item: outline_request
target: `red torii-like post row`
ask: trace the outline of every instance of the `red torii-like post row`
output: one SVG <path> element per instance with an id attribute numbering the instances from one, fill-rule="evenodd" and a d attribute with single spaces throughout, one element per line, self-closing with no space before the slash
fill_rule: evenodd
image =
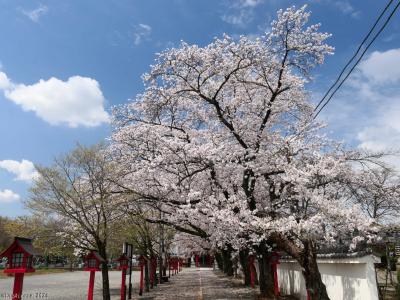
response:
<path id="1" fill-rule="evenodd" d="M 278 297 L 280 294 L 278 280 L 277 266 L 279 263 L 280 256 L 278 252 L 274 251 L 273 251 L 270 260 L 271 258 L 271 264 L 273 272 L 274 278 L 274 291 L 275 297 Z"/>
<path id="2" fill-rule="evenodd" d="M 145 256 L 141 255 L 139 258 L 140 274 L 139 291 L 139 295 L 141 295 L 143 294 L 144 278 L 144 274 L 143 276 L 144 271 L 144 267 L 146 263 L 146 259 Z"/>
<path id="3" fill-rule="evenodd" d="M 176 258 L 175 256 L 174 263 L 175 274 L 178 274 L 180 270 L 180 260 L 177 256 Z"/>
<path id="4" fill-rule="evenodd" d="M 250 255 L 248 258 L 248 265 L 250 273 L 250 284 L 253 289 L 255 287 L 256 269 L 254 264 L 255 260 L 255 259 L 254 255 Z"/>
<path id="5" fill-rule="evenodd" d="M 278 281 L 277 266 L 279 264 L 279 260 L 280 256 L 276 251 L 272 252 L 272 253 L 270 257 L 270 261 L 272 269 L 274 280 L 274 294 L 277 298 L 280 294 Z M 256 287 L 255 286 L 256 271 L 255 264 L 255 259 L 254 255 L 250 255 L 248 258 L 248 265 L 250 273 L 250 283 L 252 288 Z"/>
<path id="6" fill-rule="evenodd" d="M 32 240 L 27 238 L 15 237 L 13 243 L 4 251 L 0 254 L 0 258 L 7 257 L 7 265 L 3 273 L 14 274 L 14 284 L 13 289 L 12 300 L 20 300 L 22 295 L 24 274 L 26 273 L 35 272 L 35 270 L 33 267 L 33 256 L 38 255 L 38 254 L 32 245 Z"/>
<path id="7" fill-rule="evenodd" d="M 88 300 L 93 300 L 94 283 L 95 279 L 95 272 L 97 271 L 101 271 L 101 263 L 105 263 L 105 259 L 101 257 L 97 251 L 93 250 L 91 250 L 88 255 L 87 254 L 84 258 L 84 271 L 90 271 L 90 275 L 88 291 Z"/>
<path id="8" fill-rule="evenodd" d="M 178 272 L 178 261 L 177 257 L 173 257 L 170 259 L 170 263 L 172 268 L 173 274 L 177 274 Z"/>
<path id="9" fill-rule="evenodd" d="M 206 262 L 207 266 L 211 268 L 213 266 L 214 260 L 213 256 L 209 254 L 207 254 L 206 257 Z"/>

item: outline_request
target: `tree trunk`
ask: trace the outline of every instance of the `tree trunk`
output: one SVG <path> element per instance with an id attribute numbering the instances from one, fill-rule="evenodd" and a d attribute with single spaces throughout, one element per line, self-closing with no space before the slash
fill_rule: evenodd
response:
<path id="1" fill-rule="evenodd" d="M 233 276 L 234 273 L 232 260 L 231 257 L 231 251 L 228 249 L 223 249 L 222 251 L 223 265 L 223 269 L 224 273 L 228 276 Z"/>
<path id="2" fill-rule="evenodd" d="M 244 277 L 244 283 L 246 286 L 250 286 L 251 282 L 250 270 L 248 262 L 249 251 L 246 249 L 244 249 L 239 251 L 239 258 L 241 266 L 243 271 Z"/>
<path id="3" fill-rule="evenodd" d="M 109 280 L 108 267 L 108 266 L 106 262 L 102 264 L 102 278 L 103 296 L 103 300 L 110 300 Z"/>
<path id="4" fill-rule="evenodd" d="M 71 273 L 73 270 L 73 261 L 71 257 L 69 259 L 69 269 Z"/>
<path id="5" fill-rule="evenodd" d="M 274 298 L 274 281 L 273 272 L 270 259 L 270 255 L 267 251 L 265 243 L 264 242 L 259 245 L 258 251 L 259 273 L 259 284 L 260 292 L 261 296 L 268 298 Z"/>
<path id="6" fill-rule="evenodd" d="M 99 253 L 105 260 L 105 261 L 102 265 L 102 282 L 103 296 L 103 300 L 110 300 L 109 278 L 108 269 L 107 259 L 107 255 L 105 247 L 101 244 L 99 247 Z"/>
<path id="7" fill-rule="evenodd" d="M 326 288 L 322 280 L 317 263 L 317 256 L 315 243 L 311 240 L 302 240 L 303 250 L 293 241 L 287 238 L 283 234 L 275 233 L 271 235 L 270 241 L 276 243 L 279 249 L 284 251 L 296 259 L 302 268 L 303 277 L 304 277 L 306 285 L 310 300 L 330 300 L 330 299 L 327 293 Z"/>
<path id="8" fill-rule="evenodd" d="M 303 242 L 305 248 L 301 253 L 299 262 L 302 267 L 302 271 L 305 281 L 310 300 L 330 300 L 320 274 L 317 262 L 317 257 L 316 248 L 314 242 L 310 240 Z"/>
<path id="9" fill-rule="evenodd" d="M 223 271 L 223 261 L 222 256 L 220 252 L 216 252 L 215 254 L 215 258 L 217 263 L 217 267 L 218 265 L 219 270 Z"/>

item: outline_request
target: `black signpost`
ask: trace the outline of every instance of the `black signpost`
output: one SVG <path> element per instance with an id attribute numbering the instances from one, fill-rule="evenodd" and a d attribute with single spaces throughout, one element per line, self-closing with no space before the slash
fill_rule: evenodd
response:
<path id="1" fill-rule="evenodd" d="M 125 242 L 123 246 L 123 252 L 129 259 L 129 272 L 128 295 L 128 299 L 132 299 L 132 267 L 133 249 L 133 245 L 126 242 Z"/>

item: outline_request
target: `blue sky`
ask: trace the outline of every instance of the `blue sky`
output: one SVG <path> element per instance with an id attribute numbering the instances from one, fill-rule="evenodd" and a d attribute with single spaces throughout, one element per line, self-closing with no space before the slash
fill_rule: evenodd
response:
<path id="1" fill-rule="evenodd" d="M 27 213 L 22 204 L 34 176 L 33 163 L 50 164 L 53 158 L 72 149 L 77 143 L 88 144 L 99 142 L 109 134 L 108 117 L 111 106 L 125 102 L 143 90 L 141 76 L 154 61 L 155 54 L 166 48 L 179 45 L 181 40 L 193 44 L 205 45 L 225 33 L 235 36 L 244 35 L 255 36 L 267 30 L 278 9 L 294 5 L 299 7 L 306 3 L 312 12 L 311 23 L 322 22 L 322 30 L 334 34 L 329 42 L 336 48 L 335 55 L 327 59 L 326 63 L 314 71 L 315 81 L 309 86 L 313 96 L 316 100 L 326 89 L 353 52 L 384 5 L 383 1 L 317 0 L 302 1 L 254 0 L 104 0 L 36 1 L 0 0 L 0 140 L 0 215 L 15 216 Z M 328 129 L 331 134 L 356 147 L 365 147 L 374 150 L 400 146 L 400 104 L 399 87 L 400 75 L 400 19 L 398 13 L 376 42 L 361 66 L 320 117 L 330 123 Z"/>

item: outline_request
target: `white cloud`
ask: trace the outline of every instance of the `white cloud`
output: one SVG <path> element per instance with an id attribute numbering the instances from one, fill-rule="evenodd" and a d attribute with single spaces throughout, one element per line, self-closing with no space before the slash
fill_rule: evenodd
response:
<path id="1" fill-rule="evenodd" d="M 256 7 L 264 2 L 264 0 L 235 0 L 233 1 L 226 1 L 225 4 L 226 11 L 222 14 L 221 19 L 225 22 L 233 25 L 239 27 L 246 27 L 254 18 L 254 11 Z"/>
<path id="2" fill-rule="evenodd" d="M 361 148 L 365 148 L 374 151 L 396 151 L 400 150 L 400 58 L 400 49 L 393 49 L 383 52 L 377 51 L 373 52 L 366 60 L 361 63 L 358 69 L 350 78 L 345 87 L 338 96 L 333 99 L 323 114 L 332 128 L 345 135 L 347 141 L 351 140 Z M 396 165 L 400 169 L 400 159 L 396 158 L 390 157 L 390 162 Z"/>
<path id="3" fill-rule="evenodd" d="M 264 2 L 264 0 L 240 0 L 238 4 L 239 5 L 242 7 L 255 7 L 260 4 Z"/>
<path id="4" fill-rule="evenodd" d="M 265 1 L 263 0 L 229 0 L 225 2 L 225 6 L 226 6 L 229 8 L 235 8 L 239 9 L 248 8 L 253 8 L 263 3 Z"/>
<path id="5" fill-rule="evenodd" d="M 10 87 L 11 85 L 11 83 L 9 79 L 5 73 L 0 71 L 0 89 L 6 89 Z"/>
<path id="6" fill-rule="evenodd" d="M 366 76 L 368 80 L 375 84 L 386 84 L 395 83 L 400 81 L 400 49 L 392 49 L 385 52 L 376 51 L 371 54 L 368 59 L 361 64 L 360 68 L 364 76 Z"/>
<path id="7" fill-rule="evenodd" d="M 361 15 L 361 12 L 355 9 L 348 0 L 311 0 L 312 2 L 317 3 L 326 4 L 334 7 L 340 11 L 344 14 L 349 15 L 353 18 L 355 19 L 359 19 Z"/>
<path id="8" fill-rule="evenodd" d="M 341 11 L 346 14 L 351 13 L 355 10 L 354 9 L 352 5 L 347 1 L 333 1 L 334 5 Z"/>
<path id="9" fill-rule="evenodd" d="M 357 137 L 360 142 L 360 146 L 366 148 L 374 150 L 395 149 L 400 149 L 400 88 L 398 85 L 400 82 L 400 49 L 393 49 L 383 52 L 375 51 L 361 64 L 360 69 L 361 76 L 357 79 L 359 82 L 358 93 L 365 104 L 370 106 L 373 112 L 372 121 L 372 125 L 366 126 L 358 133 Z"/>
<path id="10" fill-rule="evenodd" d="M 17 201 L 20 199 L 20 195 L 19 195 L 8 189 L 3 189 L 5 190 L 0 190 L 0 203 L 9 203 Z"/>
<path id="11" fill-rule="evenodd" d="M 25 10 L 21 9 L 21 12 L 26 16 L 32 21 L 38 23 L 41 17 L 47 13 L 49 9 L 48 8 L 48 7 L 42 4 L 41 3 L 38 7 L 32 10 Z"/>
<path id="12" fill-rule="evenodd" d="M 109 116 L 104 107 L 105 100 L 98 82 L 92 78 L 77 76 L 70 77 L 66 82 L 53 77 L 47 80 L 42 80 L 31 85 L 19 84 L 11 82 L 4 73 L 0 73 L 0 89 L 3 89 L 5 97 L 23 108 L 23 110 L 35 112 L 36 115 L 45 121 L 53 125 L 65 124 L 71 127 L 83 126 L 92 127 L 100 125 L 109 121 Z"/>
<path id="13" fill-rule="evenodd" d="M 138 24 L 135 28 L 133 35 L 134 39 L 134 44 L 137 45 L 141 44 L 143 41 L 148 40 L 152 30 L 151 26 L 150 26 L 146 24 Z"/>
<path id="14" fill-rule="evenodd" d="M 397 32 L 393 33 L 391 33 L 382 38 L 383 41 L 388 43 L 398 39 L 400 36 L 400 34 Z"/>
<path id="15" fill-rule="evenodd" d="M 400 150 L 400 95 L 380 95 L 377 93 L 375 97 L 377 102 L 369 104 L 374 114 L 371 113 L 371 118 L 369 122 L 365 124 L 364 128 L 360 129 L 357 135 L 357 138 L 360 143 L 360 147 L 376 151 L 389 150 Z M 397 92 L 400 92 L 398 88 Z"/>
<path id="16" fill-rule="evenodd" d="M 236 26 L 240 27 L 244 27 L 249 23 L 250 23 L 253 18 L 253 13 L 249 10 L 240 10 L 240 11 L 234 14 L 226 14 L 222 16 L 221 17 L 222 20 L 227 23 Z"/>
<path id="17" fill-rule="evenodd" d="M 0 168 L 4 169 L 11 173 L 15 175 L 15 180 L 25 181 L 29 183 L 30 182 L 35 179 L 39 176 L 35 168 L 33 163 L 31 161 L 23 159 L 21 162 L 14 160 L 4 160 L 0 161 Z"/>

